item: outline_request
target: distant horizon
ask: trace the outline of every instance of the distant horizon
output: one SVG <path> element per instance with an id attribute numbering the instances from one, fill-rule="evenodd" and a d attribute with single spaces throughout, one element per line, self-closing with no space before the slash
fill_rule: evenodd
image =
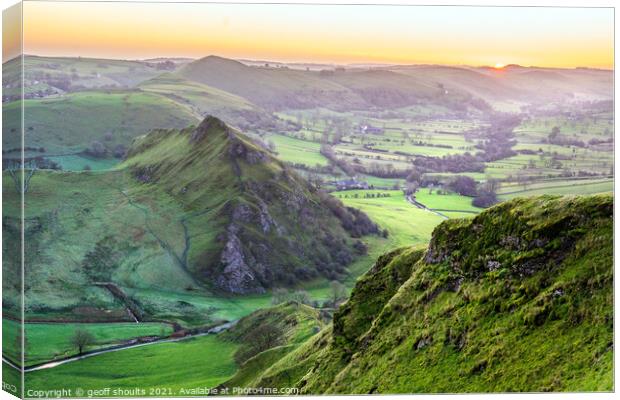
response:
<path id="1" fill-rule="evenodd" d="M 512 67 L 539 69 L 547 69 L 570 70 L 580 69 L 597 70 L 613 72 L 614 68 L 595 67 L 585 66 L 563 67 L 550 67 L 534 65 L 508 64 L 499 67 L 492 65 L 445 64 L 435 63 L 410 63 L 406 64 L 369 62 L 341 63 L 298 61 L 285 61 L 273 59 L 234 58 L 222 56 L 217 54 L 209 54 L 199 57 L 177 56 L 169 56 L 163 55 L 145 58 L 125 58 L 103 57 L 97 57 L 74 55 L 56 55 L 34 54 L 23 53 L 23 56 L 28 57 L 55 58 L 70 58 L 97 59 L 113 61 L 127 61 L 146 62 L 158 59 L 166 59 L 170 60 L 177 59 L 196 61 L 210 57 L 216 57 L 242 63 L 246 62 L 263 63 L 271 63 L 287 65 L 310 65 L 325 66 L 348 67 L 359 67 L 367 65 L 381 67 L 405 67 L 428 66 L 460 68 L 484 68 L 500 70 Z M 21 54 L 3 62 L 7 63 L 21 56 Z"/>

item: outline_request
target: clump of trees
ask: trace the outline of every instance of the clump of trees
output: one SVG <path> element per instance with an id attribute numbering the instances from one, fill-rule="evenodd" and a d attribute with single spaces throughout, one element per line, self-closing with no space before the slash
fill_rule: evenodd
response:
<path id="1" fill-rule="evenodd" d="M 365 213 L 355 208 L 344 206 L 341 201 L 325 193 L 319 192 L 323 202 L 327 207 L 340 221 L 343 227 L 352 237 L 357 238 L 370 234 L 379 234 L 379 227 L 374 223 L 370 219 Z"/>
<path id="2" fill-rule="evenodd" d="M 105 146 L 99 141 L 92 141 L 90 147 L 85 150 L 84 153 L 92 157 L 97 158 L 104 158 L 107 154 L 107 150 Z"/>
<path id="3" fill-rule="evenodd" d="M 498 188 L 499 182 L 496 180 L 491 179 L 486 182 L 480 185 L 477 192 L 476 197 L 473 199 L 472 204 L 477 207 L 486 208 L 491 206 L 498 202 L 497 195 L 496 193 Z"/>
<path id="4" fill-rule="evenodd" d="M 561 135 L 561 131 L 558 126 L 554 126 L 551 130 L 547 138 L 546 142 L 552 144 L 564 146 L 586 147 L 586 143 L 581 140 L 576 139 Z"/>
<path id="5" fill-rule="evenodd" d="M 452 191 L 464 196 L 475 197 L 477 194 L 477 186 L 476 182 L 473 178 L 465 176 L 457 176 L 447 183 L 447 187 Z"/>
<path id="6" fill-rule="evenodd" d="M 483 172 L 485 168 L 484 159 L 480 156 L 467 153 L 462 154 L 446 155 L 442 157 L 417 156 L 413 162 L 414 166 L 419 173 L 434 172 L 448 172 L 452 173 L 471 172 Z"/>
<path id="7" fill-rule="evenodd" d="M 285 303 L 291 301 L 301 304 L 312 305 L 312 300 L 310 296 L 306 291 L 302 290 L 290 291 L 284 288 L 277 288 L 273 290 L 271 303 L 274 305 Z"/>

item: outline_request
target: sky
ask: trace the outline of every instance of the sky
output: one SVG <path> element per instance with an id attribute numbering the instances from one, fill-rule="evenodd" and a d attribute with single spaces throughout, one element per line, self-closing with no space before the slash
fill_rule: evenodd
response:
<path id="1" fill-rule="evenodd" d="M 21 4 L 16 4 L 3 11 L 2 20 L 3 20 L 2 27 L 3 32 L 2 39 L 2 58 L 4 62 L 17 56 L 21 53 L 21 20 L 22 22 L 21 13 Z"/>
<path id="2" fill-rule="evenodd" d="M 212 54 L 230 58 L 267 60 L 284 62 L 426 64 L 469 65 L 495 65 L 514 64 L 550 67 L 586 67 L 613 68 L 613 8 L 478 7 L 440 6 L 380 6 L 207 4 L 45 2 L 24 2 L 24 52 L 28 54 L 133 59 L 160 57 L 203 57 Z"/>

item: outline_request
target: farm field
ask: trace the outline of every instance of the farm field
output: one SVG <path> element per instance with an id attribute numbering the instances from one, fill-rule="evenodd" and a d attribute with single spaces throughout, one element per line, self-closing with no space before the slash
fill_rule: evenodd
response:
<path id="1" fill-rule="evenodd" d="M 428 188 L 420 188 L 415 194 L 415 199 L 430 209 L 444 212 L 445 211 L 469 213 L 475 214 L 483 211 L 483 209 L 472 205 L 472 198 L 453 193 L 440 194 Z"/>
<path id="2" fill-rule="evenodd" d="M 92 350 L 113 345 L 125 340 L 141 336 L 166 336 L 172 332 L 170 324 L 155 323 L 39 323 L 29 323 L 25 325 L 26 339 L 26 366 L 78 354 L 76 350 L 70 341 L 72 336 L 78 328 L 93 334 L 94 340 L 93 344 L 88 346 L 85 350 Z M 3 336 L 6 340 L 8 355 L 14 361 L 19 361 L 19 354 L 14 351 L 15 347 L 9 346 L 10 338 L 18 337 L 19 324 L 13 320 L 3 319 Z"/>
<path id="3" fill-rule="evenodd" d="M 340 199 L 346 205 L 357 208 L 365 212 L 383 229 L 387 229 L 389 233 L 389 238 L 394 248 L 409 245 L 427 243 L 434 228 L 444 219 L 429 211 L 418 208 L 408 202 L 401 190 L 351 190 L 347 191 L 334 192 L 331 194 Z M 386 197 L 365 198 L 366 194 L 379 195 L 386 195 Z"/>
<path id="4" fill-rule="evenodd" d="M 86 391 L 112 387 L 128 391 L 124 393 L 119 393 L 120 397 L 136 397 L 140 395 L 130 391 L 136 388 L 171 389 L 173 392 L 146 393 L 142 396 L 181 396 L 180 389 L 212 388 L 230 378 L 237 370 L 232 356 L 239 345 L 221 340 L 218 335 L 208 335 L 170 343 L 161 343 L 99 355 L 49 369 L 30 372 L 26 374 L 26 384 L 30 390 L 64 388 L 73 389 L 80 388 Z"/>
<path id="5" fill-rule="evenodd" d="M 272 141 L 275 145 L 277 156 L 280 160 L 290 163 L 296 163 L 303 164 L 310 167 L 318 166 L 326 166 L 329 162 L 324 156 L 320 154 L 320 143 L 302 140 L 282 135 L 267 135 L 267 140 Z"/>
<path id="6" fill-rule="evenodd" d="M 594 180 L 590 182 L 587 180 L 580 180 L 552 181 L 539 183 L 535 183 L 528 185 L 524 188 L 520 186 L 502 187 L 498 192 L 500 200 L 508 200 L 517 197 L 523 197 L 547 194 L 570 195 L 574 195 L 578 194 L 583 195 L 593 194 L 605 192 L 612 192 L 614 187 L 614 182 L 612 178 L 607 180 Z"/>
<path id="7" fill-rule="evenodd" d="M 555 270 L 494 285 L 513 274 L 524 255 L 522 248 L 501 255 L 496 269 L 495 233 L 477 236 L 479 227 L 466 219 L 488 221 L 487 234 L 497 221 L 508 221 L 506 236 L 523 221 L 540 219 L 537 208 L 550 203 L 560 218 L 576 215 L 585 220 L 593 203 L 609 210 L 610 197 L 537 199 L 517 215 L 501 214 L 503 207 L 484 211 L 472 205 L 473 198 L 452 191 L 476 195 L 476 203 L 488 206 L 515 198 L 549 194 L 578 195 L 613 191 L 614 141 L 612 75 L 607 70 L 509 66 L 502 67 L 289 64 L 206 56 L 197 60 L 162 58 L 143 61 L 27 56 L 24 142 L 21 141 L 21 102 L 14 99 L 21 70 L 7 62 L 3 69 L 11 82 L 3 84 L 3 353 L 9 361 L 19 361 L 20 330 L 14 319 L 24 311 L 26 367 L 52 361 L 52 368 L 28 373 L 26 378 L 30 390 L 68 387 L 88 390 L 113 386 L 125 390 L 117 396 L 188 396 L 181 388 L 209 388 L 225 383 L 238 372 L 244 374 L 237 352 L 257 337 L 251 334 L 238 343 L 221 333 L 102 354 L 58 366 L 57 361 L 77 354 L 72 337 L 79 328 L 93 335 L 85 351 L 99 350 L 145 336 L 169 337 L 278 309 L 302 307 L 311 317 L 301 325 L 289 314 L 274 314 L 292 336 L 276 343 L 276 350 L 255 361 L 247 383 L 281 360 L 296 363 L 308 354 L 286 355 L 292 338 L 297 351 L 306 352 L 319 361 L 313 371 L 332 362 L 325 358 L 333 349 L 343 376 L 361 366 L 340 356 L 375 351 L 389 375 L 400 359 L 381 358 L 386 347 L 400 346 L 408 374 L 422 364 L 408 362 L 424 355 L 466 357 L 459 371 L 447 369 L 464 381 L 494 381 L 496 357 L 503 357 L 502 332 L 483 338 L 473 353 L 462 352 L 473 324 L 513 308 L 484 299 L 523 291 L 523 315 L 509 314 L 528 330 L 545 318 L 542 324 L 562 324 L 561 316 L 608 320 L 607 310 L 599 315 L 572 315 L 575 304 L 542 315 L 535 300 L 542 298 L 551 309 L 572 295 L 569 285 L 550 287 Z M 420 251 L 434 238 L 448 250 L 446 254 L 477 277 L 477 268 L 485 267 L 481 281 L 455 280 L 443 254 L 438 262 L 419 262 Z M 311 386 L 307 365 L 270 378 Z M 383 312 L 412 312 L 410 320 L 378 319 L 377 325 L 368 325 Z M 23 290 L 19 272 L 23 231 L 28 281 Z M 394 335 L 382 342 L 373 342 L 385 325 L 395 323 Z M 566 378 L 552 375 L 542 388 L 557 389 Z M 413 288 L 408 279 L 418 273 L 409 269 L 423 264 L 426 269 Z M 363 392 L 386 392 L 367 378 Z M 3 364 L 8 381 L 18 381 L 14 370 Z M 473 305 L 485 318 L 469 320 Z M 433 315 L 434 332 L 420 312 Z M 165 390 L 135 394 L 136 387 Z M 436 305 L 449 305 L 446 312 L 433 313 Z M 349 352 L 359 344 L 369 345 L 360 353 Z M 414 296 L 398 297 L 399 286 Z M 17 299 L 25 291 L 25 310 Z M 472 285 L 493 285 L 471 292 Z M 465 251 L 454 252 L 451 246 L 458 243 Z M 19 174 L 29 185 L 20 188 Z M 608 355 L 608 346 L 595 350 Z M 532 242 L 552 245 L 547 239 Z"/>
<path id="8" fill-rule="evenodd" d="M 75 171 L 92 170 L 106 170 L 114 168 L 120 160 L 112 158 L 108 158 L 98 159 L 86 157 L 78 154 L 70 154 L 72 155 L 51 156 L 47 158 L 59 164 L 63 170 Z"/>

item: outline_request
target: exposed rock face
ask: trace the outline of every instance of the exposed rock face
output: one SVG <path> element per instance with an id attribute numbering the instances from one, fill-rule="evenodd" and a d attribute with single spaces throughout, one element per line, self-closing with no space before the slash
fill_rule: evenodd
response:
<path id="1" fill-rule="evenodd" d="M 177 251 L 183 252 L 186 268 L 206 285 L 220 291 L 234 294 L 259 293 L 273 287 L 291 287 L 301 282 L 321 276 L 331 280 L 345 279 L 346 267 L 353 259 L 353 246 L 348 235 L 359 237 L 361 219 L 337 200 L 318 190 L 243 134 L 214 117 L 207 117 L 198 126 L 179 130 L 154 131 L 136 141 L 131 148 L 126 162 L 139 183 L 148 184 L 154 190 L 160 188 L 178 200 L 187 215 L 184 220 L 192 223 L 183 226 L 186 238 L 204 234 L 205 226 L 212 231 L 195 241 L 186 240 L 186 247 Z M 179 146 L 171 145 L 173 136 L 176 143 L 190 144 Z M 370 223 L 375 231 L 362 231 L 368 233 L 377 233 L 376 225 Z M 146 152 L 145 156 L 135 157 Z"/>
<path id="2" fill-rule="evenodd" d="M 258 293 L 262 293 L 266 290 L 260 284 L 256 278 L 252 270 L 247 264 L 240 239 L 237 235 L 238 229 L 237 225 L 232 224 L 228 227 L 227 234 L 227 242 L 221 254 L 221 262 L 224 266 L 223 271 L 216 280 L 216 286 L 222 290 L 232 293 L 239 294 Z"/>
<path id="3" fill-rule="evenodd" d="M 256 164 L 267 161 L 267 157 L 265 152 L 255 150 L 249 148 L 241 141 L 235 136 L 232 133 L 229 137 L 230 140 L 229 153 L 233 158 L 240 158 L 244 159 L 247 163 L 252 164 Z"/>
<path id="4" fill-rule="evenodd" d="M 191 136 L 190 142 L 195 143 L 199 142 L 204 138 L 211 132 L 215 131 L 228 131 L 229 129 L 227 125 L 218 118 L 211 116 L 206 117 L 194 131 Z"/>

